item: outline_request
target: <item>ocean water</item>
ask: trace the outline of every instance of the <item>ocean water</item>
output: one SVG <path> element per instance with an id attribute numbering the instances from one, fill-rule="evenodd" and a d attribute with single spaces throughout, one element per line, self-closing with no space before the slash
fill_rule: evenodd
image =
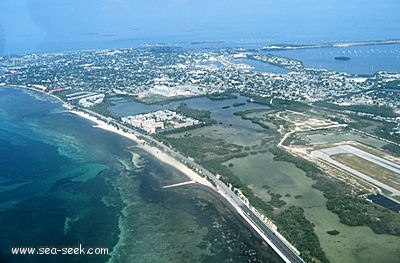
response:
<path id="1" fill-rule="evenodd" d="M 192 186 L 163 190 L 162 185 L 185 180 L 184 176 L 137 149 L 132 142 L 102 130 L 93 128 L 91 123 L 65 112 L 59 103 L 44 96 L 18 89 L 0 87 L 0 262 L 213 262 L 259 260 L 266 262 L 280 262 L 275 253 L 256 238 L 240 220 L 216 197 L 206 189 Z M 122 1 L 106 0 L 72 1 L 28 0 L 0 1 L 0 56 L 31 53 L 138 47 L 150 44 L 163 44 L 195 49 L 208 49 L 230 47 L 260 48 L 272 43 L 317 44 L 338 41 L 400 39 L 399 0 L 376 1 L 334 1 L 306 0 L 302 6 L 286 0 L 276 2 L 264 1 Z M 301 60 L 308 66 L 358 74 L 370 74 L 376 71 L 399 71 L 399 45 L 285 51 L 274 53 Z M 79 256 L 53 255 L 11 256 L 10 246 L 74 246 L 78 244 L 109 248 L 113 256 Z M 336 55 L 351 56 L 351 61 L 334 61 Z M 192 45 L 194 41 L 205 44 Z"/>
<path id="2" fill-rule="evenodd" d="M 229 207 L 208 189 L 193 185 L 167 189 L 161 186 L 188 180 L 185 176 L 167 165 L 163 165 L 151 156 L 135 147 L 134 143 L 115 134 L 93 127 L 93 123 L 66 112 L 59 102 L 47 96 L 16 88 L 0 87 L 0 262 L 229 262 L 244 262 L 248 260 L 260 260 L 264 262 L 280 262 L 279 257 L 264 243 L 259 240 Z M 10 246 L 57 247 L 77 247 L 80 243 L 84 247 L 104 247 L 109 249 L 111 255 L 11 255 Z"/>
<path id="3" fill-rule="evenodd" d="M 332 1 L 304 0 L 300 5 L 288 0 L 278 1 L 235 0 L 231 1 L 176 1 L 172 0 L 158 1 L 89 0 L 84 2 L 67 0 L 54 1 L 48 0 L 33 1 L 29 0 L 0 1 L 0 56 L 40 52 L 74 51 L 88 49 L 108 49 L 138 47 L 150 44 L 161 44 L 198 49 L 208 49 L 230 47 L 242 47 L 258 49 L 266 45 L 283 43 L 298 44 L 321 44 L 340 41 L 355 41 L 400 39 L 400 21 L 398 17 L 400 2 L 396 0 L 373 1 L 375 0 L 357 1 L 336 0 Z M 343 52 L 355 52 L 359 48 L 340 50 L 300 50 L 282 53 L 305 60 L 306 64 L 313 67 L 324 68 L 360 74 L 365 74 L 381 70 L 390 71 L 399 71 L 398 55 L 399 45 L 387 48 L 381 46 L 361 48 L 362 53 L 351 54 L 352 60 L 345 64 L 340 64 L 332 59 L 332 55 Z M 193 46 L 193 42 L 202 43 Z"/>
<path id="4" fill-rule="evenodd" d="M 268 52 L 277 55 L 291 58 L 302 61 L 304 65 L 311 68 L 322 69 L 353 74 L 373 74 L 379 71 L 396 72 L 400 72 L 400 44 L 391 44 L 387 45 L 368 45 L 362 46 L 336 47 L 309 49 L 287 50 Z M 352 58 L 347 61 L 336 60 L 334 59 L 339 56 L 344 56 Z"/>

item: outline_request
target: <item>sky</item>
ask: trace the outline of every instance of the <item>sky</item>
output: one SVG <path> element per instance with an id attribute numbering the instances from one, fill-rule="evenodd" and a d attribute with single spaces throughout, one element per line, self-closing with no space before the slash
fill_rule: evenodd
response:
<path id="1" fill-rule="evenodd" d="M 117 42 L 128 45 L 150 42 L 199 41 L 237 39 L 263 39 L 267 42 L 312 42 L 400 38 L 400 1 L 396 0 L 333 0 L 327 1 L 315 0 L 201 0 L 51 0 L 0 0 L 0 54 L 12 52 L 31 52 L 55 49 L 64 50 L 80 46 L 84 48 L 113 46 Z"/>

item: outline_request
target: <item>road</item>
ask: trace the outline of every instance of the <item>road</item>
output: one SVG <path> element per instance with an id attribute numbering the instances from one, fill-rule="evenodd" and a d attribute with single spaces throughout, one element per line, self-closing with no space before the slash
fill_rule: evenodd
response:
<path id="1" fill-rule="evenodd" d="M 189 167 L 195 170 L 202 175 L 206 177 L 216 185 L 219 191 L 222 191 L 223 195 L 228 201 L 241 210 L 239 214 L 252 222 L 253 225 L 250 224 L 260 235 L 275 251 L 285 262 L 299 263 L 304 262 L 299 255 L 298 255 L 279 238 L 274 232 L 274 230 L 270 229 L 232 190 L 212 173 L 192 160 L 175 151 L 161 142 L 158 141 L 149 135 L 143 134 L 122 124 L 111 118 L 107 118 L 89 110 L 83 110 L 101 120 L 112 124 L 121 129 L 133 134 L 139 138 L 143 138 L 148 142 L 155 144 L 158 148 L 162 149 L 176 159 L 187 165 Z"/>
<path id="2" fill-rule="evenodd" d="M 392 193 L 393 194 L 391 195 L 400 196 L 400 191 L 396 189 L 369 176 L 356 170 L 337 161 L 331 158 L 329 154 L 333 153 L 326 150 L 315 150 L 317 151 L 312 151 L 312 155 L 329 163 L 334 166 L 338 167 L 343 170 L 348 172 L 376 186 L 383 188 Z M 364 157 L 358 156 L 362 158 Z"/>
<path id="3" fill-rule="evenodd" d="M 321 151 L 329 156 L 337 154 L 343 154 L 343 153 L 355 155 L 361 158 L 376 164 L 377 165 L 378 165 L 394 172 L 400 174 L 400 165 L 372 154 L 359 149 L 350 145 L 340 145 L 333 147 L 329 148 L 320 150 Z"/>

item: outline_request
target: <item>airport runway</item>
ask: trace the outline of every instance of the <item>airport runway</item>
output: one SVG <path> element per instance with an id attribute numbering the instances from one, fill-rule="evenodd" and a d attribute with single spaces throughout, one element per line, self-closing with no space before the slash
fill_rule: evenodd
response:
<path id="1" fill-rule="evenodd" d="M 338 154 L 347 153 L 355 155 L 361 158 L 374 163 L 380 166 L 400 174 L 400 166 L 394 163 L 361 150 L 349 145 L 343 145 L 326 149 L 318 150 L 312 152 L 312 155 L 316 157 L 326 161 L 334 165 L 371 183 L 386 190 L 390 191 L 393 195 L 400 196 L 400 191 L 375 179 L 368 176 L 331 158 L 330 157 L 331 155 Z"/>

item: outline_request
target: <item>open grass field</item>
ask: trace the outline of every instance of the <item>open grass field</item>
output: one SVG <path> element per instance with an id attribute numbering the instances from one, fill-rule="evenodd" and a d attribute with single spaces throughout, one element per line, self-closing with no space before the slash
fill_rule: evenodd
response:
<path id="1" fill-rule="evenodd" d="M 352 154 L 346 153 L 341 153 L 339 154 L 331 155 L 331 158 L 362 173 L 368 176 L 384 183 L 395 188 L 400 190 L 400 174 L 385 168 L 381 166 L 364 159 Z"/>

